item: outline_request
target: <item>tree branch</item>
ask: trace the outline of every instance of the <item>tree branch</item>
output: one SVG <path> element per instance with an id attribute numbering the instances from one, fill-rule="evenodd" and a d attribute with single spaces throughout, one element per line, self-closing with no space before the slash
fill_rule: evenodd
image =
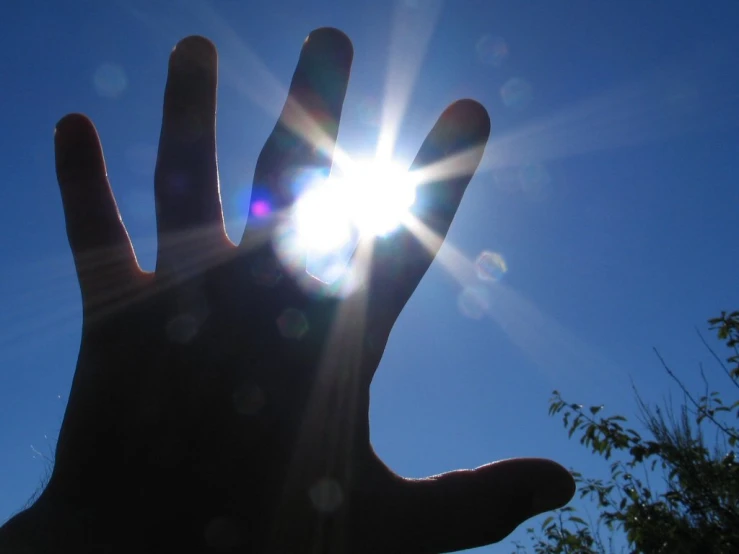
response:
<path id="1" fill-rule="evenodd" d="M 685 395 L 693 405 L 720 429 L 729 436 L 734 438 L 739 441 L 739 436 L 731 430 L 722 424 L 711 414 L 707 411 L 701 408 L 700 404 L 697 402 L 678 377 L 674 374 L 656 348 L 652 348 L 660 361 L 663 367 L 668 374 L 678 385 Z"/>

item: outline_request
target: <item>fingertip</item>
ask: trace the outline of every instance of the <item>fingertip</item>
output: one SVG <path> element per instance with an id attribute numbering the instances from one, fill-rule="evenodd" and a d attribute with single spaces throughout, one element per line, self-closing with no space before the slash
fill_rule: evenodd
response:
<path id="1" fill-rule="evenodd" d="M 191 35 L 180 40 L 173 49 L 170 56 L 170 64 L 175 66 L 182 62 L 186 62 L 190 64 L 194 63 L 201 66 L 211 67 L 217 62 L 218 55 L 216 45 L 209 39 L 200 35 Z"/>
<path id="2" fill-rule="evenodd" d="M 85 115 L 81 113 L 70 113 L 61 118 L 56 124 L 54 128 L 54 135 L 57 140 L 65 137 L 77 135 L 78 136 L 83 133 L 92 133 L 97 134 L 96 130 L 92 121 Z"/>
<path id="3" fill-rule="evenodd" d="M 105 176 L 106 170 L 99 138 L 97 131 L 93 123 L 86 115 L 79 113 L 70 113 L 59 120 L 55 127 L 54 137 L 55 161 L 58 180 L 61 186 L 78 181 L 86 176 L 99 175 Z"/>
<path id="4" fill-rule="evenodd" d="M 182 51 L 184 49 L 192 49 L 201 50 L 205 52 L 216 53 L 217 49 L 214 43 L 209 39 L 201 35 L 190 35 L 183 38 L 177 43 L 173 49 L 173 53 L 178 50 Z"/>
<path id="5" fill-rule="evenodd" d="M 534 490 L 531 508 L 534 516 L 536 515 L 563 507 L 574 497 L 576 490 L 576 484 L 572 476 L 571 472 L 559 464 L 550 460 L 541 460 L 541 483 L 538 489 Z"/>
<path id="6" fill-rule="evenodd" d="M 442 117 L 452 118 L 455 123 L 478 136 L 485 139 L 489 137 L 491 129 L 491 122 L 489 114 L 485 107 L 479 102 L 473 99 L 459 99 L 446 108 Z"/>
<path id="7" fill-rule="evenodd" d="M 354 53 L 353 49 L 353 45 L 349 37 L 342 31 L 336 28 L 330 27 L 322 27 L 312 31 L 305 39 L 303 49 L 316 49 L 322 52 L 329 52 L 338 58 L 342 58 L 347 62 L 351 62 Z"/>
<path id="8" fill-rule="evenodd" d="M 397 532 L 412 543 L 425 542 L 423 551 L 446 552 L 482 546 L 502 540 L 525 521 L 541 513 L 559 508 L 567 504 L 575 493 L 574 481 L 569 471 L 552 460 L 537 458 L 513 458 L 484 465 L 472 470 L 459 470 L 424 479 L 403 479 L 403 493 L 392 499 L 409 522 Z"/>
<path id="9" fill-rule="evenodd" d="M 306 39 L 306 41 L 318 42 L 319 41 L 324 44 L 331 45 L 344 48 L 348 47 L 353 49 L 352 43 L 347 34 L 336 28 L 327 26 L 315 29 L 311 31 Z"/>

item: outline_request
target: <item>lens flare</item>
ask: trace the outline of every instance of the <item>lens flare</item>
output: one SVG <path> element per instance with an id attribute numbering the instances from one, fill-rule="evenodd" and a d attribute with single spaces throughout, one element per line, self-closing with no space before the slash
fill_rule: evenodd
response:
<path id="1" fill-rule="evenodd" d="M 504 105 L 509 108 L 516 109 L 522 109 L 529 105 L 532 99 L 533 93 L 533 89 L 530 83 L 520 78 L 511 78 L 501 88 L 500 92 Z"/>
<path id="2" fill-rule="evenodd" d="M 347 192 L 349 218 L 362 236 L 384 236 L 395 230 L 404 220 L 416 197 L 416 184 L 410 174 L 392 163 L 371 163 L 359 164 L 344 181 Z"/>
<path id="3" fill-rule="evenodd" d="M 265 200 L 257 200 L 252 204 L 251 209 L 252 214 L 257 217 L 262 218 L 266 217 L 270 214 L 271 210 L 269 203 Z"/>
<path id="4" fill-rule="evenodd" d="M 508 270 L 507 264 L 504 258 L 498 253 L 490 251 L 483 251 L 477 258 L 475 262 L 475 269 L 478 277 L 481 281 L 490 282 L 495 282 L 500 280 Z"/>
<path id="5" fill-rule="evenodd" d="M 458 297 L 458 306 L 462 314 L 471 319 L 480 320 L 489 311 L 491 304 L 490 294 L 487 289 L 481 286 L 466 286 L 460 293 Z"/>
<path id="6" fill-rule="evenodd" d="M 416 183 L 413 177 L 392 163 L 356 163 L 348 173 L 325 180 L 317 180 L 298 200 L 294 213 L 294 219 L 300 243 L 306 249 L 327 252 L 341 249 L 343 245 L 360 237 L 387 235 L 396 229 L 404 220 L 416 197 Z"/>
<path id="7" fill-rule="evenodd" d="M 308 332 L 309 328 L 308 320 L 303 312 L 294 308 L 286 308 L 277 319 L 277 325 L 279 330 L 283 337 L 290 339 L 300 339 Z"/>
<path id="8" fill-rule="evenodd" d="M 93 77 L 93 81 L 95 89 L 100 96 L 112 99 L 118 98 L 124 91 L 128 84 L 128 79 L 124 70 L 121 66 L 113 63 L 104 63 L 97 68 Z"/>
<path id="9" fill-rule="evenodd" d="M 476 46 L 477 52 L 480 59 L 483 63 L 497 67 L 503 64 L 509 53 L 508 46 L 503 38 L 487 34 L 479 39 Z"/>
<path id="10" fill-rule="evenodd" d="M 369 162 L 355 162 L 336 175 L 326 178 L 318 176 L 305 187 L 292 212 L 291 225 L 294 231 L 294 247 L 305 252 L 307 273 L 325 283 L 331 283 L 341 278 L 348 268 L 350 259 L 360 239 L 368 237 L 382 237 L 392 232 L 407 220 L 409 210 L 415 201 L 418 179 L 394 164 L 376 161 Z"/>
<path id="11" fill-rule="evenodd" d="M 301 247 L 309 251 L 330 252 L 340 249 L 343 245 L 352 240 L 353 229 L 346 206 L 348 202 L 347 195 L 347 190 L 336 183 L 329 181 L 323 183 L 319 183 L 300 198 L 296 205 L 294 216 L 298 242 Z"/>

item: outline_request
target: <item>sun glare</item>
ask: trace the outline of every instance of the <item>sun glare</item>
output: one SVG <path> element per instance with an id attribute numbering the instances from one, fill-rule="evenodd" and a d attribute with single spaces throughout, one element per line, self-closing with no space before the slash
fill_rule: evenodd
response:
<path id="1" fill-rule="evenodd" d="M 404 220 L 415 200 L 416 184 L 410 173 L 391 163 L 373 161 L 355 163 L 340 175 L 313 183 L 297 202 L 294 215 L 298 239 L 303 248 L 324 252 L 340 249 L 349 242 L 361 237 L 384 236 L 395 230 Z"/>
<path id="2" fill-rule="evenodd" d="M 416 197 L 416 183 L 410 173 L 391 163 L 375 161 L 371 163 L 359 163 L 345 181 L 349 196 L 349 212 L 352 221 L 362 236 L 383 236 L 395 230 L 404 220 Z"/>
<path id="3" fill-rule="evenodd" d="M 297 234 L 297 239 L 301 248 L 321 252 L 328 252 L 338 249 L 352 239 L 355 234 L 346 207 L 346 191 L 335 183 L 330 181 L 317 183 L 303 194 L 296 204 L 294 218 Z"/>

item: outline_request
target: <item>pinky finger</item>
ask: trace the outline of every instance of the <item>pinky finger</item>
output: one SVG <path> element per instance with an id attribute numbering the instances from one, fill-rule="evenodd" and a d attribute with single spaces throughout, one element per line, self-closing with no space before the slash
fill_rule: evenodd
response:
<path id="1" fill-rule="evenodd" d="M 93 124 L 85 115 L 71 113 L 60 120 L 55 129 L 55 146 L 56 170 L 65 216 L 67 235 L 74 259 L 82 294 L 84 312 L 86 317 L 92 316 L 91 311 L 121 298 L 130 289 L 136 276 L 142 275 L 136 260 L 131 243 L 121 218 L 107 178 L 107 173 L 100 140 Z"/>

